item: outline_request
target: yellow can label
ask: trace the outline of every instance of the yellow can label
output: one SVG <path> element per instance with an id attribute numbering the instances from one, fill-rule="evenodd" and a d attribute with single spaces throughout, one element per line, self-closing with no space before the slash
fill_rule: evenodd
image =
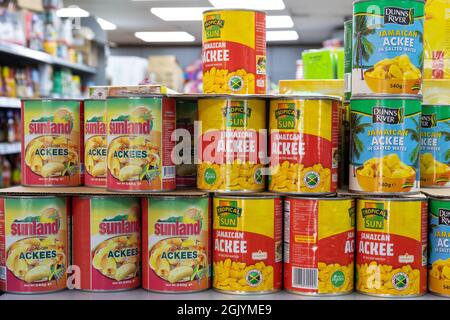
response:
<path id="1" fill-rule="evenodd" d="M 337 184 L 338 154 L 338 139 L 339 135 L 338 120 L 338 108 L 339 102 L 332 100 L 285 99 L 281 100 L 271 100 L 270 105 L 270 136 L 271 170 L 269 190 L 277 192 L 304 193 L 314 193 L 335 192 Z M 311 150 L 320 150 L 320 152 L 311 152 Z"/>
<path id="2" fill-rule="evenodd" d="M 197 185 L 199 189 L 217 191 L 264 191 L 265 183 L 262 170 L 263 166 L 260 160 L 261 153 L 266 155 L 266 136 L 260 131 L 266 127 L 265 100 L 225 99 L 200 99 L 198 104 L 199 112 L 199 120 L 202 126 L 200 140 L 198 144 L 198 151 L 199 161 L 197 177 Z"/>
<path id="3" fill-rule="evenodd" d="M 250 198 L 224 197 L 215 197 L 213 201 L 213 243 L 214 247 L 213 254 L 213 287 L 220 290 L 239 292 L 272 291 L 281 288 L 282 238 L 282 211 L 280 198 Z"/>
<path id="4" fill-rule="evenodd" d="M 372 200 L 358 199 L 357 204 L 357 230 L 356 245 L 357 249 L 356 272 L 356 289 L 363 293 L 378 295 L 397 295 L 401 296 L 422 294 L 426 291 L 427 239 L 427 201 Z"/>
<path id="5" fill-rule="evenodd" d="M 208 93 L 240 93 L 244 94 L 265 93 L 266 83 L 266 66 L 265 13 L 246 10 L 218 10 L 205 12 L 203 19 L 202 57 L 203 65 L 203 92 Z"/>

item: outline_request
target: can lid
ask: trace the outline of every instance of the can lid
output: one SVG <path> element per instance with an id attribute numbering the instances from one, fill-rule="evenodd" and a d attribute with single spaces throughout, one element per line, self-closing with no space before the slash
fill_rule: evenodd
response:
<path id="1" fill-rule="evenodd" d="M 339 195 L 325 196 L 318 196 L 316 197 L 310 196 L 292 195 L 286 195 L 285 199 L 304 200 L 318 200 L 329 201 L 348 200 L 354 200 L 354 197 L 347 195 L 341 195 L 337 194 Z"/>
<path id="2" fill-rule="evenodd" d="M 20 100 L 24 102 L 29 101 L 40 101 L 44 102 L 59 101 L 78 101 L 80 102 L 86 100 L 81 98 L 80 99 L 72 98 L 21 98 Z"/>
<path id="3" fill-rule="evenodd" d="M 353 2 L 353 6 L 356 3 L 366 2 L 370 2 L 374 0 L 356 0 Z M 425 3 L 425 0 L 406 0 L 409 1 L 414 2 L 418 2 Z M 391 3 L 391 0 L 385 0 L 383 1 Z M 376 2 L 381 2 L 384 0 L 375 0 L 377 1 L 373 1 Z"/>
<path id="4" fill-rule="evenodd" d="M 69 196 L 63 195 L 26 195 L 22 196 L 16 195 L 0 195 L 0 199 L 55 199 L 53 198 L 67 199 L 68 197 Z"/>
<path id="5" fill-rule="evenodd" d="M 269 97 L 269 95 L 261 94 L 201 94 L 200 96 L 199 94 L 199 99 L 227 99 L 234 100 L 232 99 L 240 100 L 238 99 L 244 100 L 249 99 L 247 100 L 256 99 L 265 99 Z"/>
<path id="6" fill-rule="evenodd" d="M 411 95 L 391 94 L 369 94 L 365 95 L 352 95 L 351 99 L 349 100 L 383 100 L 387 99 L 404 100 L 422 100 L 423 96 L 421 95 Z"/>
<path id="7" fill-rule="evenodd" d="M 150 98 L 161 98 L 168 97 L 167 94 L 156 93 L 148 94 L 141 94 L 138 93 L 134 94 L 129 94 L 122 96 L 108 96 L 105 98 L 110 99 L 131 99 Z"/>
<path id="8" fill-rule="evenodd" d="M 309 93 L 304 95 L 300 94 L 276 94 L 268 96 L 271 100 L 284 99 L 291 99 L 310 100 L 329 100 L 342 101 L 342 98 L 338 96 L 331 95 L 317 94 L 313 94 Z"/>
<path id="9" fill-rule="evenodd" d="M 210 9 L 203 11 L 203 14 L 214 12 L 233 11 L 238 11 L 255 12 L 262 13 L 266 15 L 267 15 L 267 12 L 263 10 L 248 9 L 242 8 L 229 8 L 223 9 L 217 8 L 215 9 Z"/>
<path id="10" fill-rule="evenodd" d="M 246 193 L 238 194 L 240 193 L 231 193 L 219 192 L 215 192 L 213 195 L 214 198 L 221 198 L 242 199 L 263 199 L 267 198 L 268 199 L 272 199 L 281 198 L 281 195 L 273 193 L 267 192 Z"/>
<path id="11" fill-rule="evenodd" d="M 442 107 L 450 107 L 450 104 L 432 104 L 426 103 L 428 104 L 422 104 L 422 107 L 439 107 L 437 108 Z"/>
<path id="12" fill-rule="evenodd" d="M 357 200 L 359 201 L 363 200 L 382 201 L 404 202 L 421 201 L 426 201 L 427 197 L 426 196 L 422 194 L 408 195 L 391 195 L 393 196 L 382 195 L 376 196 L 378 195 L 366 195 L 362 194 L 358 196 Z"/>

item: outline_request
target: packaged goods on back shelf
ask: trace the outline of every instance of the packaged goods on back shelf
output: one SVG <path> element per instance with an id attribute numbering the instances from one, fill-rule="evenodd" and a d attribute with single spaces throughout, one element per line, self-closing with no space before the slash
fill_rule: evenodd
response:
<path id="1" fill-rule="evenodd" d="M 45 52 L 53 56 L 61 58 L 74 63 L 87 64 L 94 66 L 97 63 L 89 58 L 93 55 L 86 54 L 85 43 L 89 43 L 82 34 L 73 30 L 72 25 L 72 21 L 68 19 L 59 18 L 56 13 L 57 7 L 46 7 L 40 12 L 36 12 L 24 9 L 19 9 L 11 2 L 5 7 L 0 8 L 0 42 L 11 43 L 19 45 L 35 50 Z M 80 43 L 84 45 L 77 45 Z"/>
<path id="2" fill-rule="evenodd" d="M 306 50 L 302 52 L 303 69 L 304 79 L 344 79 L 344 51 L 341 47 L 337 49 L 326 49 L 310 50 Z"/>

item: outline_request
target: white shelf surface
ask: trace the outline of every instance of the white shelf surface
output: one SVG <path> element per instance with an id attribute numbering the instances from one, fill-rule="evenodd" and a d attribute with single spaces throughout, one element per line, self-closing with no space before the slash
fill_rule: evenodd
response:
<path id="1" fill-rule="evenodd" d="M 391 300 L 400 298 L 383 298 L 375 297 L 354 293 L 348 295 L 332 296 L 304 296 L 288 293 L 283 291 L 272 294 L 256 295 L 235 295 L 219 293 L 213 290 L 209 290 L 197 293 L 179 294 L 166 294 L 149 292 L 141 289 L 127 291 L 114 293 L 90 292 L 84 292 L 73 290 L 68 290 L 47 294 L 28 295 L 12 294 L 5 294 L 0 296 L 0 300 L 202 300 L 206 301 L 211 300 L 225 300 L 229 301 L 242 300 L 256 300 L 260 301 L 281 300 L 377 300 L 384 299 Z M 401 298 L 401 300 L 450 300 L 446 298 L 430 294 L 427 294 L 423 296 L 411 298 Z"/>
<path id="2" fill-rule="evenodd" d="M 3 155 L 16 154 L 21 152 L 21 143 L 19 142 L 15 142 L 11 143 L 7 142 L 0 142 L 0 155 Z"/>
<path id="3" fill-rule="evenodd" d="M 20 109 L 21 107 L 21 100 L 17 98 L 1 97 L 0 98 L 0 108 L 15 108 Z"/>
<path id="4" fill-rule="evenodd" d="M 0 42 L 0 53 L 11 55 L 18 57 L 35 61 L 68 68 L 82 72 L 89 73 L 93 74 L 96 73 L 96 68 L 80 64 L 72 63 L 63 59 L 56 57 L 54 57 L 44 52 L 39 51 L 30 49 L 19 45 L 2 42 Z"/>

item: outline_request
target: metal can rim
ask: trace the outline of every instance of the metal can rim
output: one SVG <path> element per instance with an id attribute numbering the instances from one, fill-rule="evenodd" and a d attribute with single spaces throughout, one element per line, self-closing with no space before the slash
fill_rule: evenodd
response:
<path id="1" fill-rule="evenodd" d="M 37 194 L 35 195 L 31 195 L 27 194 L 29 195 L 18 196 L 20 195 L 0 195 L 0 199 L 44 199 L 50 199 L 59 198 L 67 200 L 70 197 L 66 195 L 41 195 Z"/>
<path id="2" fill-rule="evenodd" d="M 271 194 L 262 194 L 262 193 L 259 195 L 254 193 L 240 194 L 232 194 L 217 192 L 213 193 L 213 198 L 222 198 L 243 199 L 274 199 L 281 198 L 281 195 Z"/>
<path id="3" fill-rule="evenodd" d="M 205 198 L 209 198 L 209 194 L 207 193 L 203 193 L 205 194 L 197 195 L 157 195 L 149 196 L 151 195 L 145 196 L 140 196 L 141 199 L 159 199 L 174 200 L 192 198 L 201 198 L 201 199 Z"/>
<path id="4" fill-rule="evenodd" d="M 341 97 L 332 95 L 324 95 L 320 94 L 314 95 L 307 95 L 291 94 L 293 95 L 288 94 L 284 94 L 282 95 L 275 95 L 268 97 L 271 101 L 274 100 L 286 100 L 290 99 L 307 100 L 329 100 L 338 101 L 342 102 L 343 100 Z"/>
<path id="5" fill-rule="evenodd" d="M 213 8 L 215 9 L 209 9 L 202 12 L 203 16 L 206 13 L 222 11 L 240 11 L 251 12 L 262 13 L 266 15 L 267 15 L 267 12 L 263 10 L 250 9 L 240 8 L 227 8 L 223 9 L 217 8 Z"/>
<path id="6" fill-rule="evenodd" d="M 442 107 L 450 107 L 450 104 L 432 104 L 426 103 L 428 104 L 422 104 L 422 107 L 439 107 L 437 108 Z"/>
<path id="7" fill-rule="evenodd" d="M 320 197 L 312 197 L 308 196 L 304 197 L 300 195 L 296 196 L 291 196 L 293 195 L 289 196 L 285 196 L 285 199 L 302 200 L 321 200 L 330 201 L 349 200 L 355 200 L 355 198 L 351 196 L 347 195 L 342 196 L 336 195 L 338 196 Z"/>
<path id="8" fill-rule="evenodd" d="M 55 101 L 75 101 L 82 102 L 86 100 L 87 99 L 79 98 L 81 99 L 73 98 L 23 98 L 19 99 L 23 102 L 32 101 L 34 101 L 50 102 Z"/>
<path id="9" fill-rule="evenodd" d="M 100 199 L 106 199 L 115 198 L 123 200 L 124 198 L 126 199 L 135 200 L 139 200 L 140 198 L 139 196 L 133 197 L 129 197 L 128 194 L 124 194 L 128 197 L 122 197 L 124 196 L 118 197 L 116 196 L 118 195 L 89 195 L 83 194 L 85 195 L 75 195 L 71 196 L 73 200 L 74 199 L 93 199 L 91 198 Z"/>
<path id="10" fill-rule="evenodd" d="M 424 99 L 422 95 L 412 95 L 392 94 L 368 94 L 366 95 L 354 95 L 353 94 L 349 101 L 356 100 L 390 100 L 388 99 L 395 100 L 420 100 Z"/>
<path id="11" fill-rule="evenodd" d="M 204 94 L 198 98 L 199 102 L 201 100 L 209 99 L 216 100 L 259 100 L 263 101 L 268 98 L 268 95 L 262 94 L 211 94 Z"/>
<path id="12" fill-rule="evenodd" d="M 383 196 L 377 197 L 372 195 L 368 197 L 359 197 L 355 199 L 358 201 L 366 200 L 377 201 L 390 201 L 405 202 L 424 201 L 428 200 L 428 198 L 424 196 L 423 198 L 413 197 L 404 197 L 406 196 L 400 197 L 390 197 L 385 195 Z"/>
<path id="13" fill-rule="evenodd" d="M 135 94 L 129 94 L 121 96 L 116 96 L 114 95 L 110 96 L 106 96 L 106 99 L 131 99 L 150 98 L 170 98 L 167 94 L 157 93 L 145 94 L 141 94 L 137 93 Z"/>
<path id="14" fill-rule="evenodd" d="M 449 197 L 441 196 L 443 197 L 433 196 L 427 196 L 428 199 L 433 200 L 446 202 L 450 202 L 450 198 Z"/>
<path id="15" fill-rule="evenodd" d="M 357 3 L 370 2 L 375 0 L 356 0 L 354 1 L 353 1 L 352 5 L 355 5 Z M 410 2 L 416 2 L 425 3 L 425 0 L 401 0 L 399 1 Z M 381 0 L 382 1 L 388 2 L 388 0 Z M 376 0 L 377 2 L 380 1 L 380 0 Z"/>

